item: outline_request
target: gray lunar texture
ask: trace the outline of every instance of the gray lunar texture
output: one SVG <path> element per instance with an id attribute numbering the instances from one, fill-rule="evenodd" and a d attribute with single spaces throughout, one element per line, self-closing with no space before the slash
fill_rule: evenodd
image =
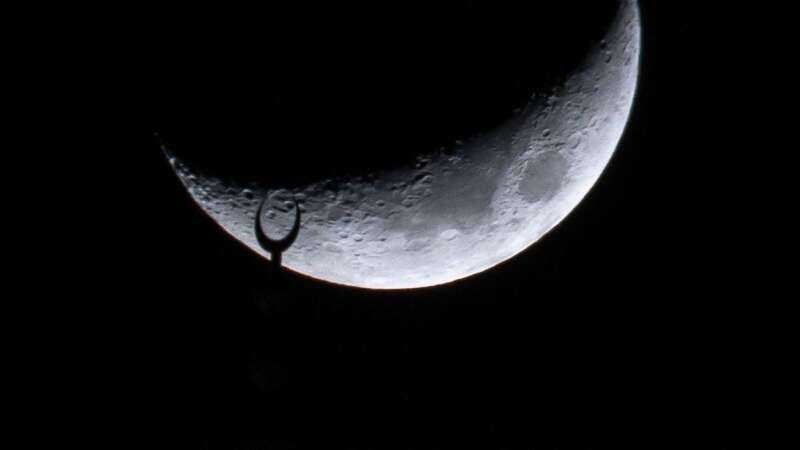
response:
<path id="1" fill-rule="evenodd" d="M 264 219 L 269 237 L 279 238 L 288 232 L 294 218 L 292 198 L 297 199 L 302 211 L 302 225 L 296 242 L 283 256 L 284 267 L 311 277 L 335 283 L 373 289 L 402 289 L 439 285 L 483 271 L 510 258 L 537 241 L 574 209 L 598 179 L 618 144 L 630 112 L 637 81 L 640 45 L 640 19 L 635 0 L 625 0 L 605 37 L 574 72 L 548 94 L 537 95 L 508 122 L 496 130 L 442 151 L 419 157 L 414 166 L 356 177 L 324 180 L 296 189 L 263 189 L 256 185 L 223 184 L 219 179 L 208 177 L 177 159 L 165 146 L 165 151 L 174 170 L 193 198 L 224 230 L 256 252 L 268 258 L 255 239 L 253 220 L 261 199 L 269 196 Z"/>

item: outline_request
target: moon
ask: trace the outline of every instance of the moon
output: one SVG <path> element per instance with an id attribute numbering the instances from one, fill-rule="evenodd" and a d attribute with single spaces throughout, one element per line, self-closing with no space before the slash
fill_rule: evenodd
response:
<path id="1" fill-rule="evenodd" d="M 372 289 L 409 289 L 443 284 L 479 273 L 513 257 L 542 238 L 579 204 L 605 169 L 621 137 L 630 113 L 637 83 L 640 47 L 640 18 L 636 1 L 623 0 L 604 36 L 585 57 L 580 65 L 547 93 L 537 93 L 505 123 L 490 132 L 419 157 L 413 165 L 351 176 L 318 180 L 304 186 L 268 189 L 258 184 L 242 184 L 209 176 L 180 158 L 165 143 L 163 149 L 175 173 L 199 206 L 229 234 L 266 259 L 270 256 L 259 246 L 254 231 L 255 214 L 263 198 L 267 199 L 263 220 L 269 237 L 281 238 L 293 226 L 295 199 L 302 212 L 302 225 L 294 245 L 283 254 L 283 266 L 303 275 L 339 284 Z"/>

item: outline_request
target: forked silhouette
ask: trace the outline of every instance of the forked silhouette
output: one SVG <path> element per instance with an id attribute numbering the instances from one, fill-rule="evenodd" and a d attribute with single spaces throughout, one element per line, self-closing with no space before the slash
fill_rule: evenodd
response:
<path id="1" fill-rule="evenodd" d="M 281 268 L 282 260 L 282 253 L 288 249 L 294 242 L 298 234 L 300 226 L 300 209 L 296 200 L 294 200 L 295 210 L 295 218 L 293 226 L 289 233 L 283 239 L 277 240 L 270 239 L 264 232 L 261 219 L 263 207 L 267 200 L 266 195 L 260 205 L 256 214 L 255 225 L 255 232 L 258 242 L 262 248 L 269 253 L 272 265 L 277 269 Z"/>

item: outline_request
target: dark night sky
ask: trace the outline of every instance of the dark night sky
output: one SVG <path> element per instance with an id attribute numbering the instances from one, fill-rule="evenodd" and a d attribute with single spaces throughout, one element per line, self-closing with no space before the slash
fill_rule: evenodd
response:
<path id="1" fill-rule="evenodd" d="M 155 129 L 198 149 L 197 158 L 210 158 L 225 141 L 271 149 L 267 158 L 289 182 L 331 170 L 388 165 L 408 157 L 400 153 L 371 154 L 369 144 L 384 135 L 403 135 L 401 142 L 436 143 L 495 123 L 517 102 L 525 80 L 546 84 L 569 64 L 582 39 L 591 38 L 593 18 L 603 16 L 602 2 L 570 2 L 544 10 L 534 2 L 520 10 L 502 10 L 476 6 L 421 11 L 375 7 L 362 18 L 344 10 L 318 11 L 297 30 L 294 9 L 161 11 L 119 16 L 129 36 L 107 52 L 131 55 L 107 70 L 125 75 L 108 89 L 109 101 L 129 106 L 117 123 L 126 133 L 122 170 L 147 174 L 130 190 L 140 212 L 125 219 L 134 231 L 119 271 L 126 273 L 110 290 L 106 327 L 122 337 L 102 352 L 121 364 L 97 379 L 119 403 L 144 406 L 144 415 L 202 434 L 185 448 L 231 449 L 302 448 L 532 448 L 537 442 L 638 443 L 637 435 L 658 436 L 709 425 L 702 418 L 735 402 L 726 394 L 733 383 L 724 376 L 738 337 L 727 322 L 725 298 L 715 297 L 711 286 L 698 284 L 710 248 L 701 236 L 702 199 L 692 198 L 684 155 L 704 151 L 687 127 L 679 140 L 674 130 L 689 118 L 682 101 L 690 57 L 675 58 L 688 37 L 682 34 L 682 15 L 658 2 L 642 2 L 643 44 L 639 88 L 628 127 L 606 172 L 579 207 L 544 239 L 511 260 L 479 275 L 444 286 L 404 292 L 381 292 L 352 289 L 288 275 L 277 289 L 270 283 L 265 262 L 223 233 L 188 197 L 161 154 L 152 133 Z M 494 49 L 528 25 L 536 29 L 542 59 L 553 60 L 552 73 L 511 57 L 518 48 Z M 519 77 L 508 80 L 504 71 L 487 70 L 453 83 L 446 75 L 450 65 L 475 58 L 495 58 Z M 314 125 L 307 106 L 319 101 L 347 104 L 333 123 Z M 351 150 L 336 149 L 337 132 L 350 123 L 368 124 Z M 430 36 L 453 27 L 467 37 L 429 49 Z M 324 151 L 308 150 L 296 142 L 314 143 L 333 133 L 333 145 Z M 381 87 L 400 76 L 409 82 L 403 91 L 381 94 Z M 405 135 L 393 123 L 414 114 L 420 125 Z M 277 121 L 284 132 L 266 138 L 258 125 Z M 390 67 L 355 80 L 350 76 L 373 63 Z M 215 437 L 227 431 L 263 441 L 241 442 Z M 442 75 L 429 80 L 417 65 L 440 67 Z M 395 54 L 410 47 L 422 58 L 396 61 Z M 345 57 L 330 56 L 350 41 L 359 45 Z M 476 103 L 464 102 L 463 91 L 475 88 Z M 235 170 L 235 151 L 219 170 Z M 577 20 L 564 18 L 563 12 L 577 10 Z M 386 96 L 400 107 L 386 111 Z M 473 34 L 479 23 L 486 38 Z"/>

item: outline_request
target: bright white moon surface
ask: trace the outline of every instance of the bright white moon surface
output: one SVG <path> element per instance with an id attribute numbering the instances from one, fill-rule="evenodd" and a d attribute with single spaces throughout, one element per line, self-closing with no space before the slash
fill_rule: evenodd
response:
<path id="1" fill-rule="evenodd" d="M 454 148 L 419 157 L 415 165 L 356 177 L 321 180 L 298 188 L 268 190 L 255 185 L 224 183 L 186 164 L 164 149 L 177 175 L 199 206 L 231 235 L 267 259 L 269 255 L 259 247 L 254 232 L 254 217 L 262 198 L 268 197 L 264 220 L 268 237 L 279 238 L 287 233 L 294 219 L 292 198 L 300 203 L 302 224 L 296 242 L 282 255 L 285 268 L 328 282 L 373 289 L 409 289 L 446 283 L 484 271 L 516 255 L 543 237 L 578 205 L 605 169 L 620 139 L 630 112 L 637 81 L 640 46 L 640 20 L 635 0 L 624 0 L 604 39 L 596 44 L 580 66 L 547 94 L 537 95 L 509 121 L 492 132 L 458 144 Z"/>

